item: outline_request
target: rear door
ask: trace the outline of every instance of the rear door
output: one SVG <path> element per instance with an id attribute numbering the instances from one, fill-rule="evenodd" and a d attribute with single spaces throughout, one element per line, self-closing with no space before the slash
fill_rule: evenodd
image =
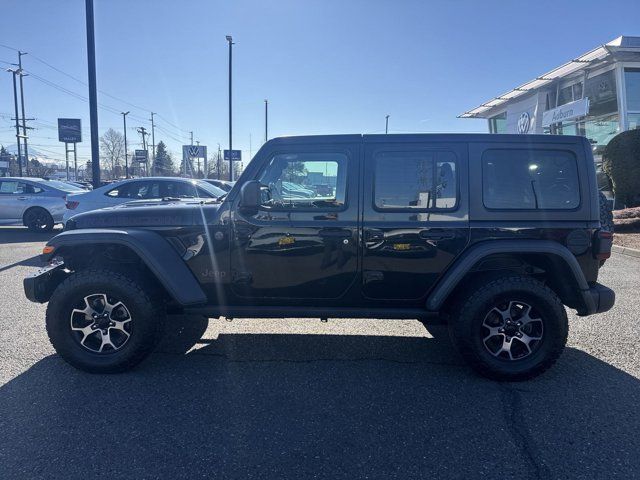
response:
<path id="1" fill-rule="evenodd" d="M 364 296 L 371 299 L 413 301 L 418 305 L 438 278 L 463 250 L 468 241 L 469 232 L 468 211 L 467 143 L 411 141 L 384 142 L 379 136 L 365 137 L 363 228 L 363 260 L 362 285 Z"/>

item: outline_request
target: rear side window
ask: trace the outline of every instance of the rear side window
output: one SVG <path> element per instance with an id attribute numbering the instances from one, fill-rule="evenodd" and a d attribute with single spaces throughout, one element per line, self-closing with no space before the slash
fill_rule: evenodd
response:
<path id="1" fill-rule="evenodd" d="M 573 153 L 565 151 L 521 149 L 522 150 L 494 149 L 483 152 L 482 160 L 483 188 L 483 202 L 485 207 L 491 209 L 517 209 L 532 210 L 541 209 L 576 209 L 580 203 L 580 195 L 576 157 Z"/>
<path id="2" fill-rule="evenodd" d="M 444 151 L 423 151 L 421 152 L 379 152 L 375 158 L 375 175 L 374 200 L 376 209 L 400 209 L 404 210 L 449 209 L 455 208 L 457 203 L 457 189 L 456 158 L 454 152 Z"/>
<path id="3" fill-rule="evenodd" d="M 133 200 L 138 199 L 147 199 L 160 198 L 160 191 L 159 182 L 155 181 L 145 181 L 143 182 L 131 182 L 119 185 L 119 186 L 109 191 L 106 195 L 113 197 L 131 199 Z"/>

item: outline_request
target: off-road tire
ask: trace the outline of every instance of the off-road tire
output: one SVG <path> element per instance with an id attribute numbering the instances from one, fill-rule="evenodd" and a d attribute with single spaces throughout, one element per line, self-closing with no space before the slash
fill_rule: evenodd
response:
<path id="1" fill-rule="evenodd" d="M 452 341 L 466 362 L 478 373 L 493 380 L 506 381 L 520 381 L 530 379 L 544 372 L 556 362 L 563 350 L 568 337 L 568 320 L 563 304 L 554 292 L 542 283 L 530 277 L 513 275 L 502 277 L 485 284 L 472 287 L 467 295 L 461 297 L 453 309 L 449 322 L 449 331 Z M 544 332 L 537 346 L 529 356 L 519 359 L 511 360 L 494 357 L 485 347 L 483 340 L 483 322 L 493 306 L 505 301 L 524 301 L 538 311 L 543 321 Z"/>
<path id="2" fill-rule="evenodd" d="M 105 269 L 88 269 L 73 273 L 56 288 L 49 301 L 46 313 L 46 327 L 49 338 L 56 351 L 66 362 L 79 369 L 92 373 L 116 373 L 131 369 L 149 355 L 160 340 L 164 329 L 165 308 L 161 297 L 151 288 L 145 288 L 137 281 L 124 274 Z M 71 329 L 71 317 L 73 309 L 87 296 L 103 293 L 123 303 L 130 314 L 131 322 L 130 335 L 120 350 L 100 353 L 95 353 L 82 346 Z"/>
<path id="3" fill-rule="evenodd" d="M 54 221 L 52 216 L 46 209 L 39 207 L 32 207 L 25 212 L 23 218 L 23 223 L 30 231 L 37 232 L 50 232 L 54 226 Z"/>
<path id="4" fill-rule="evenodd" d="M 599 191 L 599 212 L 601 227 L 602 230 L 608 231 L 614 233 L 614 226 L 612 210 L 608 201 L 603 193 Z"/>

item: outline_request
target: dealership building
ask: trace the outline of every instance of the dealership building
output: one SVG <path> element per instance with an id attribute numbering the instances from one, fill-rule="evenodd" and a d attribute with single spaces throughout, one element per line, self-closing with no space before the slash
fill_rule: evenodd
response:
<path id="1" fill-rule="evenodd" d="M 603 148 L 619 132 L 640 127 L 640 37 L 622 36 L 533 79 L 462 114 L 460 118 L 487 118 L 489 131 L 493 133 L 537 133 L 579 135 L 587 137 L 593 146 L 595 159 L 600 162 Z"/>

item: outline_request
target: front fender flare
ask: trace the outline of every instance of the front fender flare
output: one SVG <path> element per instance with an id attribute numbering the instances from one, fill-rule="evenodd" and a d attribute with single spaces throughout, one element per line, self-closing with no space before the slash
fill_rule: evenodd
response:
<path id="1" fill-rule="evenodd" d="M 558 256 L 567 266 L 578 286 L 585 309 L 579 309 L 579 314 L 584 315 L 592 314 L 597 310 L 593 297 L 589 291 L 589 286 L 575 256 L 564 246 L 556 242 L 548 240 L 526 240 L 496 240 L 481 242 L 471 248 L 461 255 L 440 279 L 427 297 L 426 308 L 430 311 L 438 311 L 455 288 L 481 259 L 493 254 L 510 253 L 541 253 Z"/>
<path id="2" fill-rule="evenodd" d="M 74 247 L 95 244 L 114 244 L 126 246 L 136 253 L 174 300 L 180 304 L 187 306 L 207 303 L 207 298 L 200 285 L 181 257 L 164 238 L 155 232 L 149 230 L 130 228 L 125 229 L 84 229 L 65 231 L 51 239 L 46 245 L 54 247 L 53 252 L 48 256 L 54 256 L 61 247 Z"/>

